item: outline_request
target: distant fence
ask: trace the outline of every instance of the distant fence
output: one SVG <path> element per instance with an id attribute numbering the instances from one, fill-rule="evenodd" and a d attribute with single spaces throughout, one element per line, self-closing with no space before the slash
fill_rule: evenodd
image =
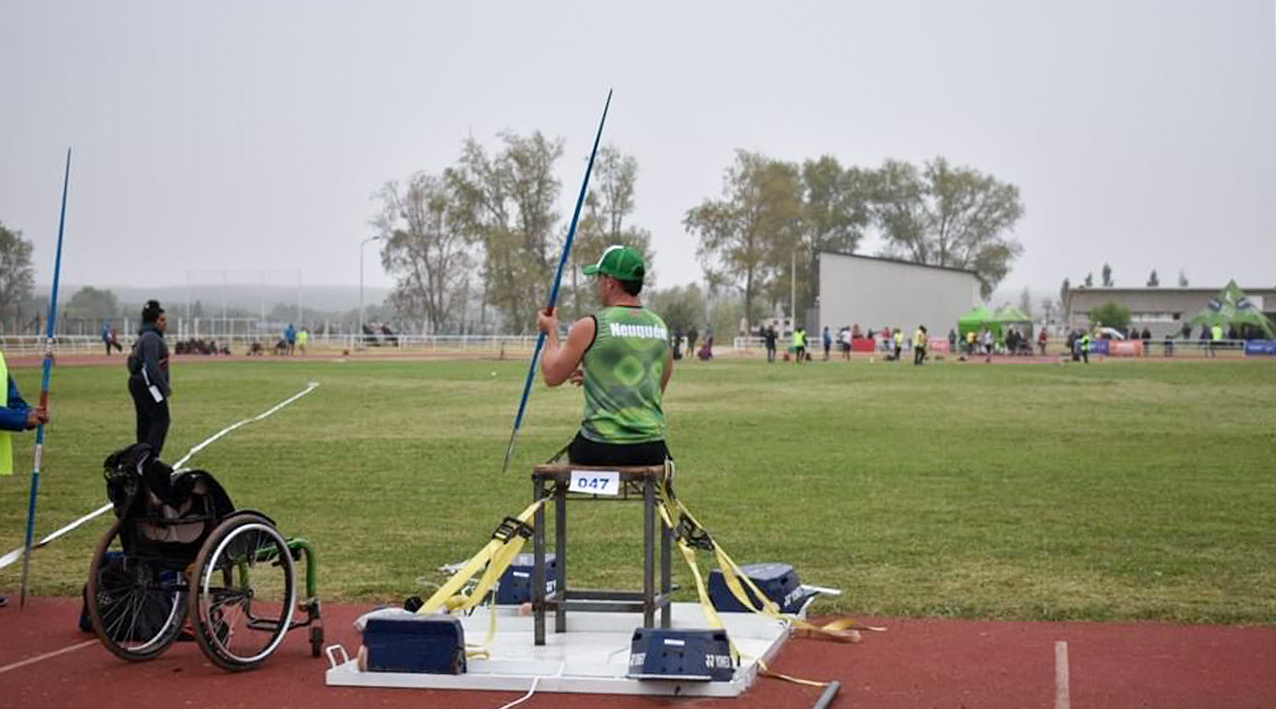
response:
<path id="1" fill-rule="evenodd" d="M 313 351 L 377 351 L 502 354 L 530 354 L 535 348 L 537 335 L 366 335 L 362 337 L 353 334 L 327 335 L 311 334 L 308 346 Z M 1096 340 L 1091 343 L 1091 354 L 1119 357 L 1186 357 L 1276 357 L 1276 340 Z M 107 348 L 99 335 L 64 335 L 55 338 L 54 351 L 59 354 L 102 354 Z M 45 337 L 33 335 L 0 335 L 0 350 L 9 356 L 43 354 Z M 211 340 L 218 348 L 227 347 L 233 355 L 245 355 L 253 343 L 260 343 L 268 354 L 272 352 L 278 339 L 238 334 Z M 760 337 L 736 337 L 729 346 L 715 345 L 714 350 L 717 355 L 743 355 L 760 354 L 765 351 L 765 340 Z M 894 345 L 885 339 L 869 340 L 861 337 L 854 342 L 854 352 L 888 351 Z M 1066 341 L 1060 337 L 1047 340 L 1045 356 L 1060 356 L 1069 354 Z M 996 353 L 1005 356 L 1042 354 L 1036 342 L 1015 353 L 1006 352 L 1003 346 L 996 346 Z M 949 344 L 942 338 L 931 338 L 932 354 L 944 354 Z M 117 340 L 126 353 L 131 347 L 134 336 L 126 335 Z M 808 339 L 808 349 L 813 353 L 822 351 L 822 340 Z M 176 351 L 178 338 L 169 336 L 168 343 L 171 351 Z M 788 349 L 789 340 L 777 341 L 777 347 L 783 351 Z M 831 352 L 840 353 L 841 344 L 834 342 Z M 964 343 L 958 342 L 955 355 L 963 351 Z M 911 339 L 907 338 L 903 348 L 911 350 Z M 982 354 L 982 345 L 976 343 L 975 351 Z"/>
<path id="2" fill-rule="evenodd" d="M 1276 340 L 1137 340 L 1092 340 L 1091 354 L 1118 357 L 1179 357 L 1188 358 L 1211 357 L 1255 357 L 1276 356 Z M 854 338 L 851 351 L 861 353 L 893 351 L 893 340 L 878 338 Z M 1043 356 L 1038 341 L 1024 344 L 1017 352 L 1008 352 L 1003 343 L 994 345 L 994 353 L 1005 356 Z M 745 352 L 765 350 L 765 340 L 761 336 L 734 337 L 734 349 Z M 1044 356 L 1063 356 L 1070 353 L 1066 338 L 1049 338 L 1044 349 Z M 931 354 L 949 353 L 949 343 L 944 338 L 929 338 Z M 808 336 L 808 352 L 822 352 L 823 343 L 819 337 Z M 777 349 L 786 351 L 792 341 L 787 338 L 778 338 Z M 958 340 L 952 354 L 962 354 L 965 344 Z M 830 352 L 840 353 L 842 345 L 834 340 Z M 907 336 L 902 348 L 911 351 L 912 339 Z M 973 345 L 976 353 L 983 354 L 983 345 L 977 342 Z"/>
<path id="3" fill-rule="evenodd" d="M 360 349 L 429 352 L 439 351 L 456 352 L 530 352 L 534 349 L 537 335 L 366 335 L 362 337 L 353 334 L 333 335 L 313 335 L 309 337 L 308 347 L 318 350 L 356 350 Z M 203 338 L 205 343 L 227 348 L 235 355 L 247 354 L 252 343 L 261 344 L 267 352 L 272 351 L 279 339 L 244 335 L 233 335 L 217 338 Z M 56 353 L 106 353 L 106 346 L 100 336 L 72 336 L 56 336 L 54 349 Z M 42 354 L 44 350 L 44 336 L 25 335 L 21 336 L 0 336 L 0 350 L 8 354 Z M 119 336 L 118 341 L 126 353 L 131 347 L 134 336 Z M 179 338 L 168 336 L 169 351 L 175 351 Z"/>

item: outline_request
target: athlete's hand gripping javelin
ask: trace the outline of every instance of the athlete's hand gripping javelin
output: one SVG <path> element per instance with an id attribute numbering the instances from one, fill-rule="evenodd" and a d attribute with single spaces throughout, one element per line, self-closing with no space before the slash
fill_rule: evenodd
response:
<path id="1" fill-rule="evenodd" d="M 573 324 L 566 342 L 561 345 L 558 338 L 559 332 L 559 324 L 554 307 L 538 311 L 537 328 L 547 336 L 541 360 L 542 375 L 547 385 L 553 388 L 567 381 L 577 386 L 583 385 L 584 375 L 581 365 L 584 355 L 594 337 L 595 322 L 591 317 L 582 318 Z"/>

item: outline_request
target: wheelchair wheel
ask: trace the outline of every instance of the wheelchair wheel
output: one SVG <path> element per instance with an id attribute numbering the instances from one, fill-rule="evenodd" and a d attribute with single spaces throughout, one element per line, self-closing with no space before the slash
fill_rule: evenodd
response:
<path id="1" fill-rule="evenodd" d="M 106 648 L 119 657 L 131 661 L 149 660 L 163 653 L 173 642 L 179 633 L 186 612 L 185 585 L 176 571 L 165 570 L 156 562 L 126 555 L 122 543 L 123 521 L 117 521 L 108 531 L 96 547 L 90 567 L 86 591 L 86 604 L 91 623 L 98 638 Z"/>
<path id="2" fill-rule="evenodd" d="M 294 564 L 285 539 L 266 518 L 245 512 L 226 519 L 210 535 L 196 558 L 189 597 L 190 613 L 196 640 L 208 658 L 224 670 L 239 671 L 256 668 L 273 653 L 290 627 L 296 603 Z"/>

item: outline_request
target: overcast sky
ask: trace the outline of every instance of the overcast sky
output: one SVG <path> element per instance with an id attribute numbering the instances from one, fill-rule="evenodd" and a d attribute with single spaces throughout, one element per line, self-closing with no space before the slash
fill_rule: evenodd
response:
<path id="1" fill-rule="evenodd" d="M 372 193 L 387 180 L 451 165 L 468 134 L 495 148 L 498 131 L 541 132 L 567 140 L 560 166 L 562 229 L 566 228 L 606 90 L 616 90 L 604 138 L 640 162 L 635 223 L 651 230 L 662 287 L 701 277 L 693 239 L 680 224 L 686 209 L 720 194 L 722 173 L 739 147 L 794 161 L 831 153 L 846 165 L 877 166 L 887 157 L 919 162 L 940 155 L 1020 186 L 1027 213 L 1015 230 L 1026 250 L 1004 285 L 1054 290 L 1066 275 L 1076 282 L 1108 260 L 1119 285 L 1142 285 L 1153 266 L 1168 285 L 1184 267 L 1193 285 L 1276 285 L 1276 7 L 1272 0 L 915 2 L 428 3 L 424 2 L 0 2 L 0 221 L 34 241 L 38 282 L 51 281 L 64 152 L 74 146 L 63 279 L 78 284 L 180 284 L 195 269 L 300 269 L 310 284 L 357 284 L 359 241 L 371 234 Z M 368 246 L 368 284 L 391 285 Z"/>

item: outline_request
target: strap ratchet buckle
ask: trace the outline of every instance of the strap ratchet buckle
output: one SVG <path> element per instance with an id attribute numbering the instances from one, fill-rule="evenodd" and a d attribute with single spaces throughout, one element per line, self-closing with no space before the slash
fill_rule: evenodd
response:
<path id="1" fill-rule="evenodd" d="M 505 542 L 509 542 L 516 534 L 524 539 L 530 539 L 533 533 L 532 527 L 526 523 L 514 517 L 507 516 L 501 522 L 492 534 L 492 538 Z"/>

